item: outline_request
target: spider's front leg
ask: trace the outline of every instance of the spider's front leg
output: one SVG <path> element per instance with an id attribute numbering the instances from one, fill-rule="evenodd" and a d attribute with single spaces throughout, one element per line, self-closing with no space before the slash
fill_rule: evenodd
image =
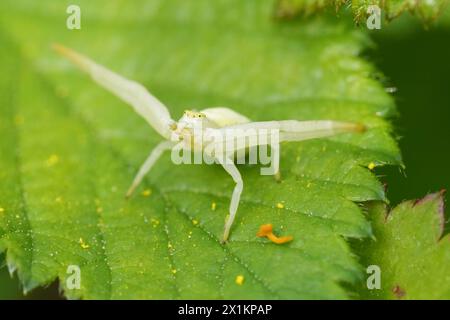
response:
<path id="1" fill-rule="evenodd" d="M 160 157 L 164 151 L 170 150 L 175 144 L 171 141 L 163 141 L 156 146 L 152 151 L 144 163 L 143 163 L 134 179 L 132 184 L 126 194 L 126 198 L 130 197 L 136 188 L 141 182 L 144 177 L 151 169 L 156 162 Z"/>
<path id="2" fill-rule="evenodd" d="M 226 171 L 233 179 L 236 184 L 234 188 L 230 204 L 229 211 L 229 215 L 226 222 L 224 227 L 224 231 L 221 243 L 225 243 L 228 239 L 231 227 L 234 221 L 240 200 L 240 198 L 243 188 L 243 181 L 240 173 L 231 157 L 221 155 L 216 156 L 217 161 L 221 164 Z"/>

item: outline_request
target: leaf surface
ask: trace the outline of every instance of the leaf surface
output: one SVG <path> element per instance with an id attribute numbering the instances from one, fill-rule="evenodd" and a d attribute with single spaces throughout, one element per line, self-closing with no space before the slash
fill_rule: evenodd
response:
<path id="1" fill-rule="evenodd" d="M 360 290 L 363 297 L 373 299 L 450 299 L 450 271 L 448 267 L 450 263 L 450 235 L 444 235 L 444 224 L 445 226 L 443 192 L 428 195 L 422 199 L 414 201 L 405 201 L 388 213 L 384 204 L 370 204 L 368 213 L 372 220 L 375 240 L 368 240 L 358 244 L 358 252 L 361 256 L 364 265 L 378 265 L 381 272 L 381 288 L 370 290 L 366 287 Z"/>
<path id="2" fill-rule="evenodd" d="M 368 43 L 367 37 L 349 25 L 329 17 L 287 24 L 273 21 L 273 1 L 81 1 L 82 30 L 69 30 L 65 27 L 66 9 L 64 2 L 6 0 L 1 3 L 0 62 L 3 75 L 0 79 L 0 179 L 0 250 L 6 250 L 8 267 L 18 272 L 26 291 L 58 279 L 67 297 L 100 298 L 347 298 L 341 283 L 359 281 L 363 273 L 344 239 L 370 237 L 371 229 L 357 202 L 385 199 L 383 187 L 367 166 L 402 163 L 386 117 L 396 114 L 392 99 L 372 76 L 376 70 L 358 56 Z M 161 138 L 127 106 L 100 88 L 49 48 L 52 42 L 60 42 L 81 52 L 117 72 L 142 83 L 168 106 L 174 118 L 181 117 L 183 109 L 228 106 L 255 120 L 290 119 L 328 119 L 361 122 L 369 128 L 364 134 L 347 134 L 332 138 L 285 144 L 281 148 L 281 183 L 259 173 L 259 166 L 239 165 L 245 187 L 229 244 L 221 245 L 219 241 L 234 184 L 220 166 L 196 165 L 174 166 L 168 153 L 162 157 L 131 200 L 124 200 L 124 194 L 139 166 Z M 256 236 L 259 226 L 271 222 L 277 235 L 293 235 L 294 241 L 284 245 L 276 245 Z M 68 265 L 78 265 L 81 270 L 81 288 L 71 290 L 66 285 Z M 238 285 L 237 276 L 243 276 L 244 281 Z"/>

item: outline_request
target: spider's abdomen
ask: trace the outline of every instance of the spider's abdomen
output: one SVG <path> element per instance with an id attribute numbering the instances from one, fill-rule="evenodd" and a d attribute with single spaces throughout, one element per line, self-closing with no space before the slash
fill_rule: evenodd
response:
<path id="1" fill-rule="evenodd" d="M 218 107 L 214 108 L 210 108 L 202 110 L 201 113 L 205 115 L 208 120 L 213 123 L 219 128 L 235 125 L 242 124 L 250 122 L 248 118 L 231 109 L 223 107 Z"/>

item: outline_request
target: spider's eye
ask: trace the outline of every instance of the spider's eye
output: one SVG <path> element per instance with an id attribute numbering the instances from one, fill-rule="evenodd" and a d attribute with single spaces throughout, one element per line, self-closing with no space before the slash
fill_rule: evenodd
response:
<path id="1" fill-rule="evenodd" d="M 169 128 L 174 131 L 177 129 L 177 123 L 175 122 L 173 122 L 169 124 Z"/>

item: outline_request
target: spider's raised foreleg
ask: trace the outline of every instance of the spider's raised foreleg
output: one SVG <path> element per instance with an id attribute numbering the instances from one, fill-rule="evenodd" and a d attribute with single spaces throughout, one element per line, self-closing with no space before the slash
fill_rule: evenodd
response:
<path id="1" fill-rule="evenodd" d="M 129 198 L 136 188 L 141 182 L 145 175 L 148 173 L 164 151 L 170 150 L 174 145 L 174 143 L 170 141 L 165 141 L 160 143 L 153 149 L 148 157 L 144 163 L 143 163 L 134 179 L 132 184 L 126 194 L 126 197 Z"/>
<path id="2" fill-rule="evenodd" d="M 83 71 L 90 75 L 93 80 L 102 87 L 109 91 L 131 106 L 141 116 L 161 135 L 167 139 L 171 138 L 169 127 L 173 122 L 166 106 L 149 92 L 144 86 L 134 81 L 127 79 L 116 73 L 96 63 L 87 57 L 75 51 L 58 44 L 54 44 L 53 47 L 56 51 L 73 62 Z"/>
<path id="3" fill-rule="evenodd" d="M 240 197 L 243 189 L 243 181 L 240 173 L 235 164 L 230 157 L 217 156 L 216 159 L 223 167 L 226 171 L 232 178 L 234 180 L 235 184 L 229 208 L 229 215 L 225 223 L 223 236 L 221 242 L 224 243 L 226 242 L 229 236 L 230 230 L 235 218 L 238 207 L 240 201 Z"/>

